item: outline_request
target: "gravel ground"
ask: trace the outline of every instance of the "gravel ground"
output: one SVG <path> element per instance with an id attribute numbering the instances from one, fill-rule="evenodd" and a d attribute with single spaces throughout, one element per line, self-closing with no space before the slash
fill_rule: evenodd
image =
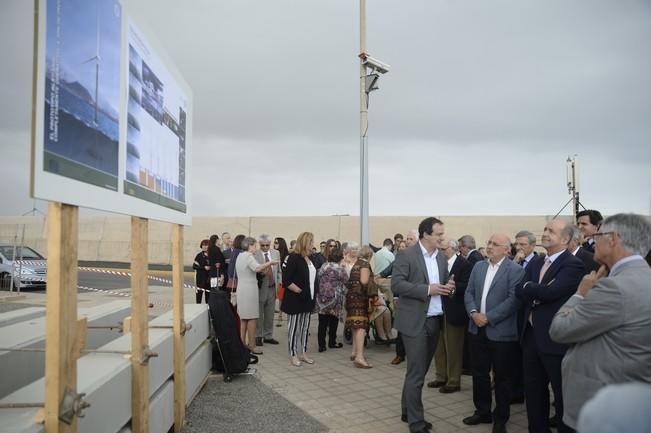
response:
<path id="1" fill-rule="evenodd" d="M 181 433 L 237 433 L 250 432 L 283 433 L 289 432 L 312 433 L 328 432 L 328 428 L 293 404 L 279 394 L 260 382 L 254 375 L 242 375 L 234 377 L 232 382 L 228 383 L 223 382 L 222 375 L 210 375 L 205 386 L 187 409 L 186 416 L 186 423 Z"/>

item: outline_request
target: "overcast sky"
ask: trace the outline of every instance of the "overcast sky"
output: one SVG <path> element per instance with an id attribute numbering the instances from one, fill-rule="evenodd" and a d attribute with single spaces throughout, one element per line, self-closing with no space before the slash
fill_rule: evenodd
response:
<path id="1" fill-rule="evenodd" d="M 370 98 L 369 119 L 370 215 L 398 215 L 555 214 L 568 200 L 564 162 L 569 155 L 579 155 L 581 202 L 606 214 L 627 211 L 649 214 L 651 202 L 651 0 L 504 1 L 367 0 L 368 52 L 392 66 Z M 193 157 L 191 163 L 194 215 L 306 215 L 359 214 L 359 2 L 354 0 L 248 0 L 140 0 L 131 2 L 194 91 Z M 28 192 L 32 57 L 32 1 L 2 0 L 0 6 L 0 155 L 1 215 L 19 215 L 33 208 Z"/>

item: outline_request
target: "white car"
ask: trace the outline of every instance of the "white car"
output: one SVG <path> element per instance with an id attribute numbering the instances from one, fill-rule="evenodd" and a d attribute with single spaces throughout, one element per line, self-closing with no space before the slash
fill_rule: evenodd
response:
<path id="1" fill-rule="evenodd" d="M 14 277 L 14 288 L 44 288 L 46 284 L 47 274 L 47 263 L 45 258 L 33 249 L 25 246 L 21 247 L 10 244 L 0 244 L 0 285 L 3 289 L 8 290 L 11 283 L 11 274 L 13 271 Z M 16 256 L 18 261 L 14 260 L 14 247 Z"/>

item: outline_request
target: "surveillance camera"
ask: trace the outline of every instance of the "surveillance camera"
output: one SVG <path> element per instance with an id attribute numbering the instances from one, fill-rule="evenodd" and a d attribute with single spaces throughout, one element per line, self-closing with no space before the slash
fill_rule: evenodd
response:
<path id="1" fill-rule="evenodd" d="M 384 74 L 388 72 L 391 66 L 381 61 L 370 56 L 366 56 L 363 61 L 363 64 L 377 72 L 381 74 Z"/>

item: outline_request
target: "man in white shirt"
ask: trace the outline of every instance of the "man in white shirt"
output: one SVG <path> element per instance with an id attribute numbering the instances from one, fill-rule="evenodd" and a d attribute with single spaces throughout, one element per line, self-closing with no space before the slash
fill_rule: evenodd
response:
<path id="1" fill-rule="evenodd" d="M 509 237 L 504 234 L 493 234 L 487 245 L 488 260 L 477 263 L 473 268 L 465 295 L 466 310 L 470 317 L 469 330 L 470 336 L 470 347 L 472 358 L 474 414 L 463 419 L 463 424 L 472 425 L 483 423 L 493 423 L 493 433 L 505 433 L 507 422 L 510 416 L 511 372 L 514 351 L 518 339 L 517 318 L 518 302 L 515 296 L 515 289 L 525 274 L 523 268 L 507 258 L 511 245 Z M 491 368 L 495 374 L 495 407 L 491 415 L 492 401 L 490 374 Z"/>
<path id="2" fill-rule="evenodd" d="M 422 387 L 436 349 L 443 315 L 441 296 L 447 296 L 455 289 L 453 280 L 448 281 L 448 269 L 447 258 L 439 250 L 444 239 L 443 222 L 432 216 L 423 220 L 419 226 L 419 242 L 398 255 L 394 263 L 391 288 L 394 294 L 400 296 L 400 304 L 396 312 L 395 327 L 401 334 L 407 354 L 407 367 L 401 400 L 402 420 L 409 423 L 410 433 L 427 433 L 433 426 L 424 419 L 424 413 L 422 401 Z"/>

